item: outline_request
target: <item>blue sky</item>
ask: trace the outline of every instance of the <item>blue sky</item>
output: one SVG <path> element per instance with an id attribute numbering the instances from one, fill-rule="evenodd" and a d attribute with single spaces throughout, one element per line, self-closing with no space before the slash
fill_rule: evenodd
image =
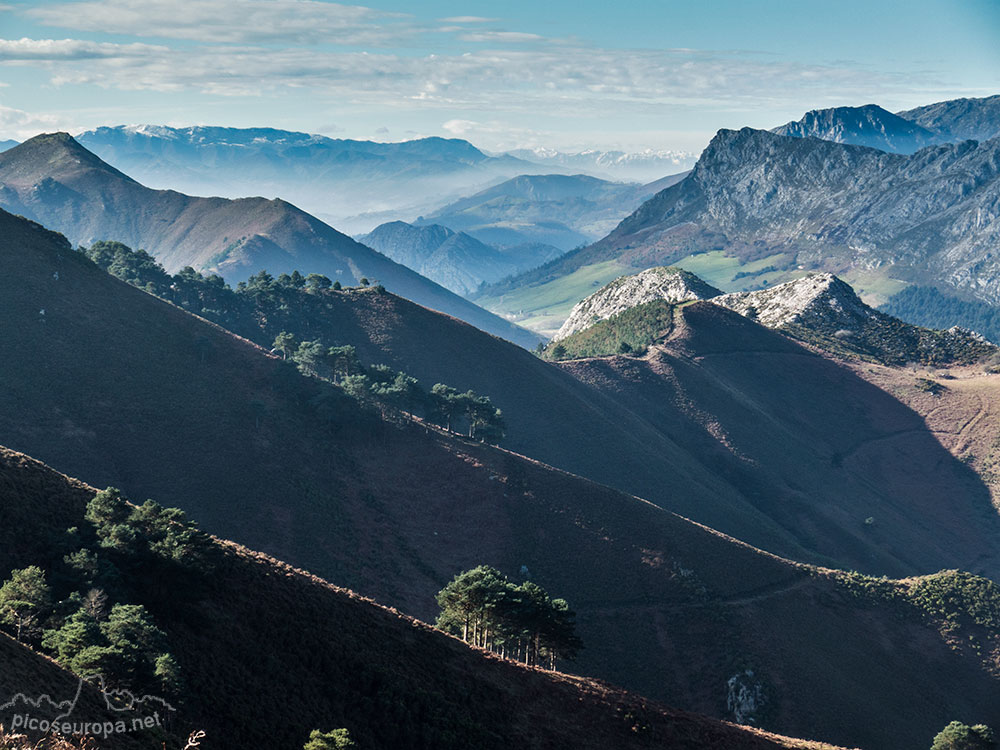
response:
<path id="1" fill-rule="evenodd" d="M 55 128 L 77 131 L 105 124 L 151 123 L 281 127 L 343 137 L 398 140 L 425 135 L 459 136 L 493 150 L 519 147 L 665 149 L 698 152 L 719 127 L 772 127 L 818 107 L 876 102 L 894 111 L 947 98 L 1000 94 L 1000 2 L 993 0 L 910 0 L 906 2 L 701 0 L 697 2 L 622 0 L 616 3 L 561 0 L 483 2 L 476 0 L 376 0 L 366 5 L 345 5 L 313 0 L 0 0 L 0 138 L 19 138 Z"/>

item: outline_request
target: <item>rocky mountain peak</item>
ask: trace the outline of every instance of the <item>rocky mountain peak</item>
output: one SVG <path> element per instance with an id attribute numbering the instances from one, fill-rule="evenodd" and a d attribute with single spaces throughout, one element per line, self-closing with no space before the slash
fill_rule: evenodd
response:
<path id="1" fill-rule="evenodd" d="M 873 104 L 858 107 L 838 107 L 807 112 L 799 121 L 788 123 L 773 130 L 778 135 L 802 138 L 809 137 L 840 143 L 865 146 L 896 153 L 911 153 L 924 147 L 939 142 L 937 134 L 917 124 Z"/>
<path id="2" fill-rule="evenodd" d="M 671 267 L 654 267 L 631 276 L 621 276 L 575 305 L 568 318 L 553 338 L 557 341 L 638 305 L 660 299 L 673 303 L 678 303 L 715 297 L 721 292 L 689 272 Z"/>
<path id="3" fill-rule="evenodd" d="M 722 295 L 711 300 L 715 304 L 731 309 L 768 327 L 776 328 L 791 324 L 817 325 L 821 328 L 840 327 L 849 329 L 874 316 L 875 312 L 861 301 L 851 287 L 831 273 L 815 273 L 771 288 Z"/>

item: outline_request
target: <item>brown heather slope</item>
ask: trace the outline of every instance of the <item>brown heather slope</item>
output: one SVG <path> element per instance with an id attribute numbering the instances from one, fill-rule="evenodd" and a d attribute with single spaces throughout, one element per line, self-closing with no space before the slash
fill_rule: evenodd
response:
<path id="1" fill-rule="evenodd" d="M 956 366 L 944 368 L 893 368 L 867 363 L 857 363 L 851 366 L 862 377 L 891 394 L 921 415 L 929 431 L 956 458 L 976 471 L 990 491 L 994 506 L 1000 509 L 1000 378 L 995 365 L 975 366 Z M 909 433 L 902 432 L 888 439 L 889 447 L 913 439 Z"/>
<path id="2" fill-rule="evenodd" d="M 689 710 L 722 718 L 734 716 L 727 682 L 750 668 L 766 700 L 749 714 L 771 730 L 846 744 L 890 748 L 919 747 L 952 718 L 1000 723 L 989 657 L 953 649 L 932 622 L 900 616 L 893 608 L 858 602 L 836 576 L 774 557 L 631 497 L 493 448 L 380 421 L 324 383 L 308 379 L 253 345 L 110 277 L 74 251 L 58 236 L 24 220 L 0 214 L 0 311 L 9 352 L 0 371 L 0 443 L 31 454 L 96 486 L 119 485 L 134 499 L 149 497 L 184 508 L 208 530 L 260 549 L 426 620 L 436 615 L 432 595 L 457 572 L 485 562 L 513 575 L 525 564 L 534 580 L 574 605 L 586 648 L 572 668 Z M 0 528 L 18 529 L 36 517 L 33 508 L 16 504 L 5 509 Z M 218 631 L 223 641 L 231 635 L 225 621 Z"/>
<path id="3" fill-rule="evenodd" d="M 732 312 L 701 301 L 679 309 L 673 334 L 643 358 L 613 357 L 578 360 L 562 364 L 565 369 L 641 414 L 665 433 L 685 433 L 719 474 L 747 487 L 757 506 L 807 546 L 834 559 L 863 559 L 866 569 L 925 570 L 930 561 L 961 551 L 961 567 L 995 577 L 1000 569 L 1000 519 L 992 505 L 989 490 L 973 470 L 944 450 L 920 414 L 858 376 L 852 369 L 815 353 Z"/>
<path id="4" fill-rule="evenodd" d="M 1000 576 L 1000 519 L 990 509 L 989 492 L 974 472 L 944 451 L 916 412 L 848 369 L 742 317 L 701 305 L 681 310 L 669 361 L 613 357 L 553 366 L 520 349 L 456 321 L 390 295 L 329 294 L 318 303 L 313 295 L 300 295 L 303 306 L 287 318 L 271 316 L 262 329 L 239 331 L 269 343 L 282 328 L 332 344 L 354 344 L 363 360 L 407 370 L 428 386 L 440 382 L 490 395 L 508 422 L 507 448 L 631 493 L 785 557 L 889 575 L 910 575 L 954 567 Z M 874 446 L 893 444 L 893 452 L 874 454 Z M 901 430 L 912 438 L 889 443 Z M 854 449 L 858 442 L 870 446 L 867 453 Z"/>
<path id="5" fill-rule="evenodd" d="M 0 155 L 0 207 L 32 219 L 65 234 L 73 243 L 88 245 L 96 240 L 113 239 L 150 252 L 173 273 L 185 266 L 219 273 L 234 283 L 264 269 L 274 274 L 295 270 L 320 273 L 353 286 L 364 276 L 403 296 L 465 320 L 474 325 L 531 349 L 540 338 L 498 317 L 343 234 L 285 201 L 260 198 L 231 199 L 192 197 L 174 191 L 149 189 L 99 159 L 65 133 L 39 135 Z"/>
<path id="6" fill-rule="evenodd" d="M 183 666 L 186 686 L 168 725 L 175 739 L 199 728 L 206 732 L 205 748 L 240 747 L 301 748 L 311 729 L 346 726 L 360 747 L 367 748 L 617 748 L 646 747 L 755 749 L 821 746 L 784 738 L 674 710 L 595 681 L 524 667 L 486 655 L 424 624 L 260 554 L 228 542 L 216 541 L 208 557 L 212 569 L 149 581 L 123 569 L 130 602 L 145 604 L 168 634 L 172 650 Z M 0 510 L 17 515 L 17 524 L 0 527 L 0 571 L 35 563 L 49 569 L 58 561 L 58 541 L 67 524 L 84 527 L 83 508 L 94 491 L 21 454 L 0 448 Z M 0 704 L 18 692 L 34 698 L 46 693 L 58 701 L 73 697 L 77 682 L 71 675 L 0 633 Z M 89 688 L 73 719 L 83 722 L 106 718 L 98 692 Z M 128 747 L 158 747 L 157 737 L 140 734 L 125 736 Z M 123 747 L 118 737 L 101 747 Z"/>

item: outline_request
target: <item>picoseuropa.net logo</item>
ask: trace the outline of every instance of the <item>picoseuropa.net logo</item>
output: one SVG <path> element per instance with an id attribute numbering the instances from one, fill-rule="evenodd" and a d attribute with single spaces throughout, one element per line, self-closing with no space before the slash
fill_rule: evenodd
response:
<path id="1" fill-rule="evenodd" d="M 74 696 L 70 699 L 57 702 L 47 694 L 34 698 L 19 692 L 0 706 L 0 723 L 14 733 L 35 737 L 53 734 L 87 736 L 106 738 L 112 735 L 148 731 L 167 725 L 176 710 L 162 698 L 151 695 L 136 696 L 127 690 L 107 689 L 101 675 L 79 680 Z M 100 692 L 90 700 L 83 700 L 89 686 Z"/>

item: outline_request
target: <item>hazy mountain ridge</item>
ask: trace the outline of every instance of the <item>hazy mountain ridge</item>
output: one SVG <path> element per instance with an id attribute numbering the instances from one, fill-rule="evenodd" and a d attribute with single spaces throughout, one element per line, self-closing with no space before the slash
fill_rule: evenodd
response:
<path id="1" fill-rule="evenodd" d="M 607 151 L 591 149 L 573 153 L 538 147 L 531 149 L 518 149 L 505 152 L 512 156 L 545 165 L 552 165 L 585 172 L 593 176 L 647 182 L 668 174 L 688 169 L 694 164 L 697 158 L 696 154 L 681 151 L 648 149 L 636 152 L 615 150 Z"/>
<path id="2" fill-rule="evenodd" d="M 80 134 L 79 141 L 110 163 L 155 187 L 176 189 L 194 195 L 219 195 L 234 198 L 249 194 L 284 198 L 352 233 L 364 232 L 389 219 L 408 219 L 431 210 L 464 193 L 518 174 L 551 170 L 511 156 L 488 156 L 465 140 L 434 137 L 402 142 L 382 142 L 335 139 L 320 135 L 264 128 L 120 126 L 99 128 Z"/>
<path id="3" fill-rule="evenodd" d="M 450 204 L 418 220 L 418 224 L 439 223 L 457 231 L 465 231 L 486 243 L 502 246 L 528 242 L 549 244 L 566 251 L 603 236 L 634 208 L 661 189 L 682 179 L 682 175 L 671 175 L 648 185 L 617 183 L 579 174 L 575 175 L 522 175 Z"/>
<path id="4" fill-rule="evenodd" d="M 463 232 L 457 232 L 438 224 L 414 226 L 403 222 L 392 222 L 378 226 L 369 234 L 360 236 L 358 240 L 369 247 L 439 283 L 457 294 L 467 295 L 479 288 L 481 284 L 493 282 L 540 264 L 561 253 L 557 248 L 544 246 L 517 246 L 510 248 L 497 248 L 486 244 Z"/>
<path id="5" fill-rule="evenodd" d="M 578 303 L 552 340 L 556 342 L 591 326 L 596 322 L 607 319 L 639 305 L 661 299 L 671 304 L 715 297 L 722 293 L 694 275 L 680 269 L 655 267 L 631 276 L 621 277 Z"/>
<path id="6" fill-rule="evenodd" d="M 539 340 L 533 335 L 491 314 L 343 234 L 285 201 L 259 198 L 228 199 L 191 197 L 177 192 L 150 190 L 106 163 L 65 134 L 39 136 L 0 155 L 0 205 L 65 232 L 73 243 L 88 245 L 97 239 L 113 239 L 151 252 L 172 272 L 189 265 L 197 269 L 215 271 L 234 282 L 263 269 L 275 274 L 294 271 L 321 273 L 353 286 L 364 276 L 416 301 L 467 320 L 497 335 L 507 336 L 530 349 Z"/>

